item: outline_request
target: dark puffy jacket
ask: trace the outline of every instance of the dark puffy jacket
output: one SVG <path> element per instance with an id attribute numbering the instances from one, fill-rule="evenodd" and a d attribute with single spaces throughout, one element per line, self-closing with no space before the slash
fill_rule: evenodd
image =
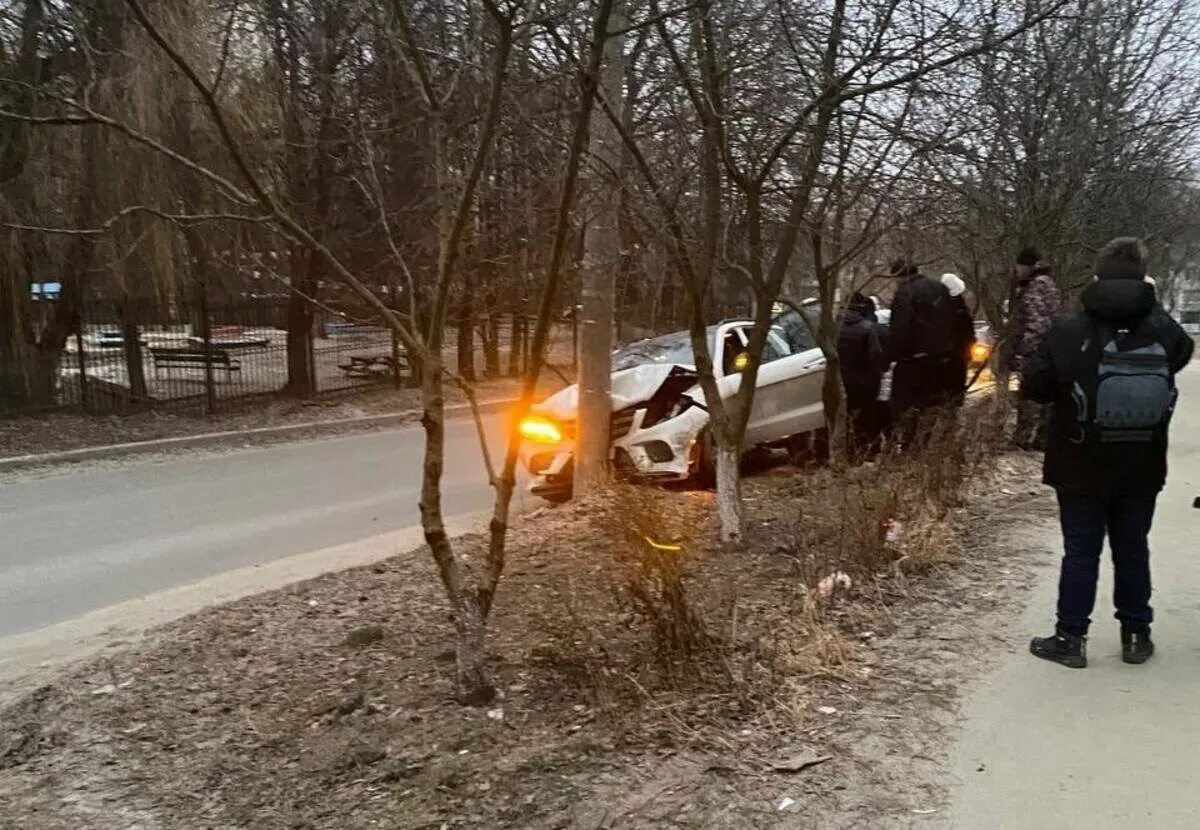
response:
<path id="1" fill-rule="evenodd" d="M 1158 492 L 1165 485 L 1167 467 L 1167 438 L 1165 430 L 1158 440 L 1145 444 L 1107 444 L 1077 443 L 1070 438 L 1078 432 L 1078 416 L 1071 392 L 1074 381 L 1098 370 L 1084 343 L 1096 336 L 1098 322 L 1117 328 L 1135 329 L 1145 321 L 1166 349 L 1172 374 L 1182 370 L 1190 360 L 1195 345 L 1178 324 L 1157 304 L 1153 286 L 1139 279 L 1111 279 L 1094 282 L 1082 294 L 1083 311 L 1056 320 L 1027 366 L 1023 377 L 1022 396 L 1038 402 L 1054 404 L 1044 468 L 1044 482 L 1064 493 L 1093 496 L 1136 495 Z"/>
<path id="2" fill-rule="evenodd" d="M 873 317 L 855 308 L 849 308 L 843 314 L 839 336 L 839 357 L 842 380 L 850 407 L 858 407 L 875 401 L 879 393 L 881 378 L 886 367 L 884 351 L 880 341 L 877 324 Z"/>
<path id="3" fill-rule="evenodd" d="M 947 288 L 940 282 L 918 274 L 903 279 L 893 298 L 889 342 L 889 354 L 896 363 L 892 389 L 892 407 L 897 414 L 942 405 L 950 400 L 947 377 L 958 339 L 959 324 L 955 304 Z"/>
<path id="4" fill-rule="evenodd" d="M 941 282 L 918 274 L 904 279 L 898 287 L 893 300 L 890 327 L 890 348 L 893 359 L 902 362 L 922 357 L 947 357 L 955 350 L 959 324 L 956 307 L 948 290 Z"/>
<path id="5" fill-rule="evenodd" d="M 950 298 L 955 315 L 954 347 L 953 352 L 946 366 L 946 392 L 951 401 L 961 401 L 965 395 L 967 371 L 970 361 L 970 354 L 975 341 L 974 321 L 964 298 L 960 296 Z"/>

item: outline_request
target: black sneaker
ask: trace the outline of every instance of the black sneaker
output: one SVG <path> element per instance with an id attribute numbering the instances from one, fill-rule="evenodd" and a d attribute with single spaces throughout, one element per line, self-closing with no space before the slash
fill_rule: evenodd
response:
<path id="1" fill-rule="evenodd" d="M 1058 631 L 1053 636 L 1042 638 L 1033 638 L 1030 644 L 1030 652 L 1035 656 L 1071 668 L 1085 668 L 1087 664 L 1086 651 L 1086 637 L 1077 636 Z"/>
<path id="2" fill-rule="evenodd" d="M 1149 630 L 1142 632 L 1130 632 L 1122 631 L 1121 637 L 1122 643 L 1122 658 L 1125 663 L 1134 664 L 1143 664 L 1153 656 L 1155 649 L 1154 644 L 1150 636 Z"/>

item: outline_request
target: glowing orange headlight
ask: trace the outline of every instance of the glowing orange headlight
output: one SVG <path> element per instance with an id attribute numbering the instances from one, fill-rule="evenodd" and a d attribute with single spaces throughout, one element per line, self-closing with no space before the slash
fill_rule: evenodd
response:
<path id="1" fill-rule="evenodd" d="M 544 416 L 534 415 L 528 415 L 520 422 L 519 431 L 522 438 L 535 443 L 548 444 L 559 444 L 563 439 L 563 432 L 560 426 L 553 420 Z"/>
<path id="2" fill-rule="evenodd" d="M 989 358 L 991 349 L 987 344 L 981 343 L 975 343 L 971 348 L 971 358 L 974 363 L 983 363 Z"/>

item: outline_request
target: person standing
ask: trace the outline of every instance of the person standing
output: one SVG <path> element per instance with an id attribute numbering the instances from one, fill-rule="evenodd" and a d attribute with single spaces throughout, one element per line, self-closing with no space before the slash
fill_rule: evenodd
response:
<path id="1" fill-rule="evenodd" d="M 890 330 L 890 352 L 895 364 L 892 387 L 892 405 L 900 432 L 900 440 L 905 446 L 918 442 L 931 409 L 947 404 L 946 377 L 955 346 L 955 311 L 949 291 L 941 282 L 923 275 L 916 266 L 905 260 L 897 260 L 890 271 L 898 283 L 891 307 Z"/>
<path id="2" fill-rule="evenodd" d="M 1095 601 L 1100 560 L 1106 534 L 1112 551 L 1115 574 L 1114 604 L 1120 625 L 1124 662 L 1143 663 L 1153 655 L 1149 534 L 1158 495 L 1166 481 L 1168 429 L 1177 394 L 1174 376 L 1190 362 L 1195 344 L 1157 302 L 1153 285 L 1146 281 L 1146 254 L 1141 240 L 1117 237 L 1105 246 L 1096 258 L 1095 279 L 1082 294 L 1083 311 L 1056 321 L 1024 369 L 1021 394 L 1028 401 L 1053 407 L 1044 464 L 1044 482 L 1057 490 L 1064 547 L 1059 585 L 1056 633 L 1031 640 L 1030 651 L 1037 657 L 1078 669 L 1087 666 L 1086 641 Z"/>
<path id="3" fill-rule="evenodd" d="M 841 376 L 845 393 L 851 440 L 851 454 L 855 459 L 875 454 L 882 439 L 883 424 L 879 422 L 877 402 L 883 373 L 886 367 L 886 359 L 879 335 L 874 302 L 857 291 L 851 298 L 842 315 L 839 333 L 839 359 Z"/>
<path id="4" fill-rule="evenodd" d="M 1017 258 L 1014 286 L 1010 303 L 1010 322 L 1004 367 L 1007 372 L 1015 372 L 1023 377 L 1041 342 L 1061 308 L 1061 294 L 1053 278 L 1051 266 L 1042 261 L 1035 247 L 1022 249 Z M 1028 450 L 1043 450 L 1045 446 L 1049 415 L 1048 408 L 1023 396 L 1018 401 L 1017 422 L 1012 441 L 1019 447 Z"/>
<path id="5" fill-rule="evenodd" d="M 950 295 L 954 318 L 954 346 L 946 367 L 945 393 L 949 402 L 956 406 L 960 406 L 965 402 L 967 372 L 970 361 L 970 352 L 975 343 L 975 332 L 973 318 L 964 298 L 966 286 L 963 280 L 954 273 L 942 274 L 941 281 L 946 287 Z"/>
<path id="6" fill-rule="evenodd" d="M 879 426 L 881 447 L 889 439 L 893 420 L 891 404 L 891 394 L 894 370 L 894 362 L 890 345 L 890 327 L 891 309 L 884 306 L 879 297 L 872 295 L 871 300 L 875 310 L 876 322 L 875 330 L 880 341 L 885 363 L 880 383 L 880 388 L 874 406 L 876 422 Z"/>

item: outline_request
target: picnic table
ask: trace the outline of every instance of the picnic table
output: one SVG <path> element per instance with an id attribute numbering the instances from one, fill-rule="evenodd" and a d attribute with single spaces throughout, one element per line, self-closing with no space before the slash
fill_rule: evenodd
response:
<path id="1" fill-rule="evenodd" d="M 222 336 L 212 335 L 208 341 L 211 345 L 228 349 L 241 349 L 264 348 L 270 345 L 270 339 L 266 337 L 241 335 L 233 336 L 224 335 Z M 188 336 L 188 341 L 194 345 L 201 346 L 206 342 L 204 338 L 199 336 Z"/>
<path id="2" fill-rule="evenodd" d="M 402 372 L 408 369 L 408 362 L 402 353 L 399 357 L 398 365 L 394 362 L 393 355 L 389 353 L 354 354 L 348 356 L 349 362 L 339 364 L 339 368 L 343 370 L 348 377 L 353 377 L 371 379 L 380 379 L 393 376 L 394 369 L 398 369 Z"/>

